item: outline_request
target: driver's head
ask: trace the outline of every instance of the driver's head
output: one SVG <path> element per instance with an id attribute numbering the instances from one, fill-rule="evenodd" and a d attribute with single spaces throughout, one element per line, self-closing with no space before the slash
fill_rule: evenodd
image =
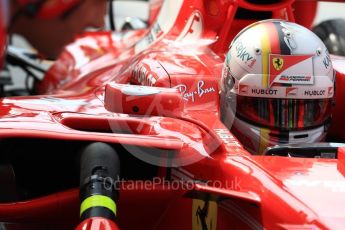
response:
<path id="1" fill-rule="evenodd" d="M 87 28 L 102 28 L 104 25 L 104 17 L 106 13 L 107 0 L 12 0 L 10 33 L 17 33 L 25 37 L 33 47 L 37 49 L 42 55 L 48 58 L 55 59 L 61 52 L 64 46 L 73 40 L 75 36 L 82 33 Z"/>
<path id="2" fill-rule="evenodd" d="M 251 153 L 262 154 L 267 147 L 279 144 L 308 143 L 320 141 L 325 137 L 327 126 L 330 120 L 334 91 L 334 73 L 328 52 L 325 46 L 319 38 L 309 30 L 297 24 L 285 21 L 272 19 L 255 23 L 242 30 L 234 39 L 226 56 L 221 84 L 221 116 L 223 121 Z"/>
<path id="3" fill-rule="evenodd" d="M 3 63 L 4 56 L 6 47 L 7 29 L 8 19 L 8 10 L 9 12 L 8 1 L 6 0 L 1 0 L 0 3 L 0 70 L 1 70 Z"/>

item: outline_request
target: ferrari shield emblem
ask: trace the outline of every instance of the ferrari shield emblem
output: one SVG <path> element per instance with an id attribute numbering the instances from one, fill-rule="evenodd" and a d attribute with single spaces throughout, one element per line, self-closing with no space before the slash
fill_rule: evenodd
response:
<path id="1" fill-rule="evenodd" d="M 214 230 L 216 229 L 217 221 L 217 203 L 214 201 L 205 201 L 197 199 L 193 199 L 192 216 L 192 229 L 195 230 Z"/>
<path id="2" fill-rule="evenodd" d="M 278 71 L 282 69 L 284 64 L 284 59 L 282 58 L 274 58 L 272 59 L 273 63 L 273 67 Z"/>

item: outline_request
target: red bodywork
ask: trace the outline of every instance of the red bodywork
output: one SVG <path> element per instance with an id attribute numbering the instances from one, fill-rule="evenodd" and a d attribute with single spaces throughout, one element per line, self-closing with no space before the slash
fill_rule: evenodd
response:
<path id="1" fill-rule="evenodd" d="M 88 142 L 104 142 L 119 146 L 127 146 L 119 154 L 126 159 L 131 153 L 125 151 L 129 145 L 137 150 L 146 149 L 153 154 L 160 155 L 161 162 L 151 171 L 141 171 L 130 161 L 121 162 L 121 166 L 129 175 L 121 185 L 118 207 L 118 226 L 123 229 L 202 229 L 205 225 L 209 229 L 341 229 L 345 226 L 345 177 L 345 149 L 339 148 L 338 159 L 317 159 L 270 156 L 254 156 L 247 152 L 219 119 L 219 84 L 225 53 L 234 35 L 243 27 L 254 21 L 234 18 L 238 6 L 248 10 L 271 11 L 272 17 L 294 20 L 289 0 L 273 5 L 256 6 L 240 0 L 176 1 L 167 1 L 160 13 L 166 17 L 159 18 L 148 31 L 134 33 L 133 40 L 121 39 L 107 32 L 88 34 L 69 46 L 50 70 L 40 86 L 41 96 L 5 98 L 0 101 L 0 136 L 2 140 L 14 140 L 20 145 L 25 138 L 35 143 L 41 140 L 59 144 L 47 148 L 44 156 L 50 158 L 54 147 L 61 143 Z M 14 228 L 34 229 L 48 227 L 61 229 L 72 228 L 78 225 L 79 192 L 77 188 L 69 190 L 62 186 L 50 195 L 40 194 L 21 201 L 0 204 L 0 222 L 9 229 Z M 342 88 L 345 83 L 345 58 L 333 57 L 334 66 L 337 71 L 336 80 L 336 104 L 329 137 L 345 140 L 345 129 L 343 119 L 345 108 L 345 93 Z M 164 91 L 156 97 L 124 103 L 122 107 L 117 104 L 130 99 L 123 99 L 119 89 L 127 84 L 179 89 L 182 98 L 176 98 L 176 90 Z M 84 223 L 87 229 L 117 229 L 112 225 L 97 219 Z M 163 110 L 147 110 L 155 99 L 160 100 Z M 133 186 L 133 183 L 148 181 L 160 182 L 150 186 Z M 75 156 L 66 157 L 59 170 L 69 170 L 63 165 L 72 162 Z M 28 160 L 25 164 L 31 164 L 30 158 L 23 156 L 32 153 L 29 149 L 20 156 Z M 40 162 L 41 165 L 54 164 L 54 160 Z M 191 182 L 188 187 L 181 186 L 180 181 Z M 179 167 L 171 168 L 171 158 Z M 119 113 L 119 106 L 127 113 L 131 115 Z M 49 180 L 36 184 L 43 187 Z M 33 176 L 30 183 L 40 179 Z M 42 170 L 43 178 L 50 177 Z M 168 98 L 176 100 L 171 105 Z M 172 186 L 176 181 L 179 186 Z"/>

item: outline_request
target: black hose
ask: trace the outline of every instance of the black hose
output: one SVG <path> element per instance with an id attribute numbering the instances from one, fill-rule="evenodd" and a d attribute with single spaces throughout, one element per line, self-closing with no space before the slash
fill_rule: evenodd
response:
<path id="1" fill-rule="evenodd" d="M 112 147 L 107 144 L 97 142 L 89 145 L 83 150 L 80 163 L 80 202 L 81 200 L 80 213 L 81 221 L 93 217 L 101 217 L 109 219 L 115 222 L 116 218 L 117 208 L 116 204 L 119 195 L 118 192 L 119 189 L 116 182 L 118 182 L 120 173 L 120 163 L 118 155 Z"/>

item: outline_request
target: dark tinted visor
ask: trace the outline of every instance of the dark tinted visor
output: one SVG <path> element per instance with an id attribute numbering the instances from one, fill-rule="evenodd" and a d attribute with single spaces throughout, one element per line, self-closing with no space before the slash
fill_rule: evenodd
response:
<path id="1" fill-rule="evenodd" d="M 322 125 L 331 116 L 332 102 L 333 98 L 319 99 L 281 99 L 261 98 L 242 96 L 237 95 L 236 107 L 236 114 L 242 119 L 254 124 L 267 127 L 277 128 L 283 130 L 295 130 L 309 128 Z"/>

